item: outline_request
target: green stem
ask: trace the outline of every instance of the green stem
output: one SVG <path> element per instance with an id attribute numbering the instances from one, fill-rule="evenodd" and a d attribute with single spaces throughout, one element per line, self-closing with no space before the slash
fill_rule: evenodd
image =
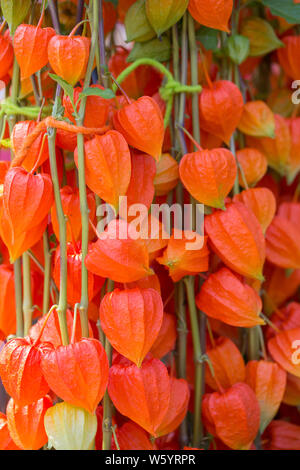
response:
<path id="1" fill-rule="evenodd" d="M 198 85 L 198 53 L 197 49 L 195 31 L 194 20 L 190 14 L 188 16 L 188 27 L 189 43 L 191 66 L 191 85 Z M 198 94 L 194 93 L 192 96 L 192 111 L 193 133 L 193 137 L 200 146 L 200 132 L 199 109 L 199 101 Z"/>
<path id="2" fill-rule="evenodd" d="M 195 280 L 193 276 L 189 276 L 184 279 L 185 283 L 189 309 L 193 343 L 194 355 L 195 368 L 194 391 L 194 415 L 193 438 L 193 447 L 200 447 L 203 436 L 203 429 L 201 417 L 202 395 L 202 353 L 197 311 L 195 301 L 194 282 Z"/>
<path id="3" fill-rule="evenodd" d="M 44 274 L 43 297 L 43 315 L 47 314 L 49 310 L 50 304 L 50 295 L 51 273 L 51 256 L 49 242 L 47 228 L 43 235 L 43 244 L 45 264 L 44 267 Z"/>
<path id="4" fill-rule="evenodd" d="M 14 270 L 15 290 L 16 312 L 16 333 L 18 337 L 23 337 L 24 335 L 24 324 L 22 304 L 22 277 L 21 258 L 18 258 L 14 263 Z"/>
<path id="5" fill-rule="evenodd" d="M 181 279 L 176 285 L 176 302 L 177 324 L 177 330 L 178 334 L 177 345 L 178 360 L 177 361 L 177 372 L 178 378 L 186 379 L 186 362 L 187 340 L 186 310 L 185 309 L 185 294 L 184 285 Z M 189 441 L 188 430 L 187 415 L 182 422 L 180 428 L 180 442 L 182 447 L 187 446 Z"/>
<path id="6" fill-rule="evenodd" d="M 84 138 L 82 134 L 77 134 L 78 167 L 78 179 L 79 185 L 80 205 L 82 225 L 82 262 L 81 285 L 81 298 L 79 310 L 81 322 L 82 334 L 85 338 L 89 336 L 89 330 L 88 317 L 87 313 L 89 300 L 88 297 L 88 273 L 85 264 L 85 260 L 88 250 L 89 222 L 89 210 L 87 200 L 87 194 L 85 176 L 85 165 L 84 142 Z M 90 55 L 85 78 L 83 89 L 87 88 L 90 83 L 93 68 L 96 46 L 98 39 L 98 30 L 93 28 L 92 34 Z M 78 126 L 83 126 L 86 104 L 86 96 L 81 101 L 78 117 L 75 119 Z M 94 17 L 96 0 L 93 0 L 93 19 Z"/>
<path id="7" fill-rule="evenodd" d="M 103 400 L 103 435 L 102 450 L 111 450 L 112 428 L 112 416 L 113 408 L 112 403 L 107 390 L 106 391 Z M 111 366 L 112 360 L 112 347 L 109 342 L 107 338 L 105 340 L 105 349 L 109 362 L 109 366 Z M 108 279 L 107 288 L 107 292 L 112 292 L 114 288 L 114 282 Z"/>
<path id="8" fill-rule="evenodd" d="M 258 360 L 260 357 L 260 336 L 258 327 L 257 326 L 248 329 L 248 360 Z"/>
<path id="9" fill-rule="evenodd" d="M 27 336 L 29 332 L 30 328 L 32 324 L 32 318 L 33 312 L 32 303 L 31 280 L 30 259 L 29 255 L 26 251 L 22 256 L 23 272 L 23 304 L 24 326 L 24 335 Z"/>
<path id="10" fill-rule="evenodd" d="M 200 93 L 203 88 L 199 85 L 186 85 L 186 78 L 187 70 L 183 71 L 185 75 L 185 79 L 184 83 L 181 83 L 175 80 L 174 80 L 173 76 L 169 70 L 163 65 L 159 62 L 153 59 L 147 58 L 142 58 L 133 62 L 130 66 L 123 70 L 116 80 L 117 84 L 121 84 L 124 79 L 132 72 L 141 65 L 148 65 L 156 69 L 167 78 L 167 83 L 160 88 L 160 93 L 162 97 L 167 103 L 165 115 L 164 120 L 164 124 L 165 128 L 167 127 L 170 119 L 173 105 L 173 98 L 175 94 L 180 93 L 182 94 L 187 93 Z M 186 21 L 186 14 L 184 17 L 183 24 L 186 32 L 187 19 Z M 115 93 L 117 89 L 117 85 L 114 83 L 112 88 Z M 186 43 L 187 41 L 185 38 L 184 40 Z"/>
<path id="11" fill-rule="evenodd" d="M 61 201 L 60 190 L 57 167 L 55 142 L 56 134 L 56 129 L 52 128 L 47 128 L 48 136 L 48 143 L 51 174 L 53 185 L 56 209 L 59 227 L 60 251 L 60 284 L 59 301 L 57 310 L 63 346 L 69 344 L 69 337 L 66 318 L 67 302 L 67 250 L 67 239 L 66 222 Z M 60 88 L 58 87 L 55 101 L 59 100 L 59 95 L 58 91 Z"/>

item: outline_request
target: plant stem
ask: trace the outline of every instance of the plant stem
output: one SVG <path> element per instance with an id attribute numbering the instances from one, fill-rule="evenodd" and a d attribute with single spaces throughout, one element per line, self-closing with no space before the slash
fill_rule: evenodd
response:
<path id="1" fill-rule="evenodd" d="M 47 228 L 43 235 L 43 244 L 45 264 L 44 267 L 44 274 L 43 297 L 43 315 L 47 314 L 49 310 L 50 302 L 50 294 L 51 272 L 51 256 Z"/>
<path id="2" fill-rule="evenodd" d="M 53 26 L 57 34 L 60 34 L 60 25 L 58 17 L 58 13 L 56 5 L 54 1 L 55 0 L 48 0 L 48 5 L 50 12 Z"/>
<path id="3" fill-rule="evenodd" d="M 105 74 L 106 69 L 105 48 L 104 28 L 103 19 L 103 4 L 102 0 L 99 0 L 99 8 L 98 12 L 99 16 L 98 39 L 99 50 L 100 56 L 100 74 L 99 78 L 100 82 L 101 83 L 106 87 L 108 86 L 108 82 L 107 78 Z"/>
<path id="4" fill-rule="evenodd" d="M 81 285 L 81 298 L 79 310 L 81 322 L 82 334 L 85 338 L 89 336 L 89 329 L 87 312 L 89 300 L 88 297 L 88 274 L 85 264 L 85 260 L 88 250 L 89 222 L 89 210 L 87 200 L 87 196 L 85 176 L 84 138 L 82 134 L 77 134 L 78 167 L 78 179 L 79 185 L 80 205 L 82 224 L 82 262 Z M 95 55 L 96 45 L 98 38 L 97 32 L 93 29 L 92 34 L 90 55 L 86 73 L 83 89 L 87 88 L 90 83 Z M 79 127 L 83 125 L 86 105 L 86 96 L 81 101 L 80 107 L 76 123 Z M 96 0 L 93 0 L 93 14 L 94 16 Z"/>
<path id="5" fill-rule="evenodd" d="M 50 166 L 53 185 L 56 209 L 59 227 L 60 251 L 60 284 L 59 301 L 57 310 L 63 346 L 69 344 L 69 337 L 66 318 L 67 302 L 67 255 L 66 257 L 67 239 L 66 222 L 61 201 L 60 190 L 57 167 L 55 142 L 56 134 L 56 129 L 47 127 Z M 55 104 L 57 103 L 60 95 L 60 88 L 58 85 L 56 93 Z"/>
<path id="6" fill-rule="evenodd" d="M 18 337 L 23 337 L 24 335 L 24 324 L 22 304 L 22 285 L 21 258 L 18 258 L 14 263 L 14 270 L 15 290 L 16 312 L 16 333 Z"/>
<path id="7" fill-rule="evenodd" d="M 258 360 L 260 357 L 260 338 L 259 331 L 257 326 L 247 329 L 248 335 L 248 360 Z"/>
<path id="8" fill-rule="evenodd" d="M 197 314 L 197 310 L 195 302 L 194 282 L 195 280 L 193 276 L 189 276 L 184 279 L 185 283 L 189 309 L 193 343 L 194 355 L 195 368 L 194 391 L 194 415 L 193 438 L 193 447 L 200 447 L 200 444 L 203 437 L 203 430 L 201 416 L 202 392 L 202 360 L 201 362 L 202 355 L 200 335 Z"/>
<path id="9" fill-rule="evenodd" d="M 190 14 L 188 16 L 188 24 L 189 46 L 190 51 L 191 71 L 191 85 L 198 85 L 198 53 L 197 49 L 195 31 L 194 20 Z M 197 143 L 200 144 L 200 132 L 199 109 L 199 105 L 198 94 L 194 93 L 192 96 L 192 112 L 193 132 L 193 136 Z"/>
<path id="10" fill-rule="evenodd" d="M 186 379 L 186 362 L 187 340 L 186 310 L 185 307 L 185 294 L 184 285 L 181 279 L 176 285 L 176 302 L 177 324 L 177 330 L 178 334 L 177 347 L 178 358 L 177 363 L 177 372 L 178 378 Z M 189 441 L 187 417 L 181 422 L 180 431 L 180 442 L 182 447 L 187 446 Z"/>
<path id="11" fill-rule="evenodd" d="M 24 326 L 24 336 L 28 335 L 30 328 L 32 324 L 32 318 L 33 312 L 32 303 L 31 280 L 30 262 L 30 258 L 28 252 L 24 252 L 22 256 L 23 272 L 23 304 Z"/>
<path id="12" fill-rule="evenodd" d="M 107 389 L 103 399 L 103 435 L 102 450 L 111 450 L 112 428 L 112 415 L 113 407 Z M 107 338 L 105 338 L 105 349 L 109 362 L 109 366 L 111 366 L 112 358 L 112 348 Z M 107 288 L 107 292 L 112 292 L 114 287 L 114 282 L 108 279 Z"/>

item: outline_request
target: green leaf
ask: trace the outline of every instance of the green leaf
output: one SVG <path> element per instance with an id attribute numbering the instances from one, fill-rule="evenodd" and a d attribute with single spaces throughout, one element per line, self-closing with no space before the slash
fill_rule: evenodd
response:
<path id="1" fill-rule="evenodd" d="M 296 24 L 300 23 L 300 4 L 295 4 L 293 0 L 261 0 L 264 5 L 270 8 L 272 15 L 279 16 L 285 18 L 288 23 L 292 24 Z"/>
<path id="2" fill-rule="evenodd" d="M 108 89 L 101 89 L 97 87 L 89 87 L 84 90 L 79 94 L 79 98 L 90 96 L 99 96 L 105 99 L 111 99 L 115 97 L 115 95 L 112 90 Z"/>
<path id="3" fill-rule="evenodd" d="M 13 35 L 16 29 L 22 22 L 28 13 L 29 9 L 31 5 L 31 0 L 1 0 L 1 7 L 3 15 L 7 22 L 11 33 Z"/>
<path id="4" fill-rule="evenodd" d="M 118 5 L 118 0 L 104 0 L 105 2 L 110 3 L 112 3 L 116 8 Z"/>
<path id="5" fill-rule="evenodd" d="M 171 45 L 169 40 L 167 37 L 163 37 L 160 39 L 156 38 L 147 42 L 141 43 L 135 43 L 133 48 L 130 53 L 127 59 L 127 62 L 132 62 L 136 60 L 144 57 L 153 59 L 162 62 L 169 61 L 171 54 Z"/>
<path id="6" fill-rule="evenodd" d="M 60 77 L 54 74 L 49 73 L 49 76 L 55 81 L 59 84 L 64 91 L 66 95 L 70 98 L 71 102 L 73 102 L 74 90 L 73 86 Z"/>
<path id="7" fill-rule="evenodd" d="M 229 37 L 227 43 L 226 48 L 228 55 L 235 64 L 240 65 L 248 56 L 250 48 L 250 43 L 249 39 L 241 35 L 236 34 Z"/>
<path id="8" fill-rule="evenodd" d="M 196 34 L 196 39 L 202 43 L 206 50 L 216 50 L 218 45 L 218 37 L 219 31 L 205 26 L 201 26 L 198 30 Z"/>
<path id="9" fill-rule="evenodd" d="M 125 21 L 125 25 L 127 40 L 127 42 L 135 41 L 140 42 L 148 41 L 156 36 L 156 34 L 149 21 L 146 14 L 145 0 L 137 0 L 128 10 L 126 14 Z"/>

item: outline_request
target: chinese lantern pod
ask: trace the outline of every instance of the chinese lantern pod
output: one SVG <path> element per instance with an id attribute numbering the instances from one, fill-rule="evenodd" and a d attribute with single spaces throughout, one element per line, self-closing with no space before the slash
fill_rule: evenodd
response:
<path id="1" fill-rule="evenodd" d="M 286 269 L 296 269 L 300 268 L 300 250 L 299 246 L 300 232 L 297 224 L 283 217 L 275 216 L 266 233 L 266 256 L 269 261 L 277 266 Z"/>
<path id="2" fill-rule="evenodd" d="M 46 444 L 48 440 L 44 426 L 44 417 L 47 410 L 52 407 L 52 401 L 47 395 L 37 401 L 23 407 L 17 406 L 12 398 L 9 400 L 6 411 L 8 427 L 12 438 L 18 447 L 25 450 L 37 450 Z"/>
<path id="3" fill-rule="evenodd" d="M 233 326 L 246 327 L 251 327 L 264 324 L 264 322 L 259 315 L 262 309 L 262 303 L 260 298 L 254 289 L 242 281 L 227 268 L 224 267 L 215 273 L 211 274 L 203 284 L 196 298 L 196 302 L 199 309 L 205 313 L 210 317 L 220 320 L 225 323 Z"/>
<path id="4" fill-rule="evenodd" d="M 86 100 L 86 107 L 84 121 L 84 126 L 90 128 L 103 127 L 107 122 L 110 104 L 110 100 L 95 95 L 93 96 L 88 96 Z M 75 119 L 73 115 L 74 112 L 70 97 L 64 94 L 63 101 L 63 105 L 65 109 L 65 115 L 69 120 L 75 124 Z M 79 111 L 80 101 L 79 96 L 83 89 L 82 87 L 75 87 L 73 95 L 73 101 L 76 105 L 77 112 Z M 103 87 L 99 85 L 91 85 L 90 89 L 93 88 L 103 90 Z"/>
<path id="5" fill-rule="evenodd" d="M 68 36 L 55 35 L 50 39 L 48 46 L 48 58 L 51 66 L 55 73 L 70 84 L 74 86 L 80 79 L 84 77 L 86 70 L 89 56 L 90 44 L 90 39 L 79 36 L 66 37 Z"/>
<path id="6" fill-rule="evenodd" d="M 148 433 L 143 429 L 132 421 L 128 421 L 116 430 L 118 443 L 121 450 L 155 450 L 155 444 L 151 443 Z"/>
<path id="7" fill-rule="evenodd" d="M 4 332 L 5 336 L 16 333 L 16 315 L 11 314 L 16 311 L 15 296 L 14 271 L 13 266 L 9 265 L 5 265 L 1 264 L 0 267 L 0 281 L 1 285 L 0 296 L 0 330 Z"/>
<path id="8" fill-rule="evenodd" d="M 277 215 L 286 219 L 291 222 L 297 224 L 300 216 L 300 203 L 296 202 L 282 202 L 279 206 Z"/>
<path id="9" fill-rule="evenodd" d="M 49 156 L 48 144 L 47 139 L 44 142 L 44 134 L 40 134 L 34 141 L 27 150 L 25 159 L 23 160 L 22 165 L 25 170 L 29 172 L 34 168 L 36 168 L 41 165 L 48 160 Z M 21 121 L 16 123 L 13 129 L 11 138 L 13 151 L 17 155 L 20 150 L 22 149 L 23 143 L 27 136 L 32 133 L 37 125 L 36 121 L 29 120 L 25 121 Z"/>
<path id="10" fill-rule="evenodd" d="M 154 273 L 149 267 L 149 255 L 145 241 L 141 239 L 134 239 L 130 237 L 130 231 L 129 226 L 124 220 L 112 220 L 108 225 L 106 231 L 102 233 L 100 238 L 90 246 L 88 253 L 85 259 L 85 265 L 89 271 L 102 277 L 107 277 L 117 282 L 125 283 L 137 281 Z"/>
<path id="11" fill-rule="evenodd" d="M 81 236 L 81 232 L 82 228 L 81 219 L 80 205 L 79 190 L 75 188 L 75 189 L 69 186 L 64 186 L 60 191 L 61 200 L 64 214 L 67 220 L 67 242 L 77 241 Z M 93 193 L 88 192 L 87 196 L 87 200 L 89 211 L 89 216 L 91 220 L 94 220 L 96 211 L 96 206 L 95 199 Z M 57 216 L 56 207 L 54 204 L 51 209 L 51 219 L 53 230 L 55 234 L 57 239 L 59 240 L 59 226 Z"/>
<path id="12" fill-rule="evenodd" d="M 274 266 L 272 266 L 266 279 L 266 284 L 265 282 L 264 288 L 267 294 L 264 299 L 264 310 L 268 315 L 272 313 L 276 308 L 284 303 L 284 302 L 295 294 L 300 284 L 300 270 L 294 270 L 289 276 L 284 269 Z M 270 268 L 270 264 L 268 267 Z"/>
<path id="13" fill-rule="evenodd" d="M 49 318 L 40 338 L 41 342 L 51 343 L 55 348 L 62 346 L 62 341 L 59 323 L 58 313 L 55 309 Z M 44 324 L 44 317 L 41 317 L 30 329 L 29 334 L 30 337 L 34 342 L 38 337 Z M 69 309 L 67 309 L 66 314 L 66 318 L 69 336 L 70 338 L 72 335 L 74 319 L 74 313 Z M 80 316 L 77 316 L 75 328 L 74 342 L 78 342 L 82 337 L 81 324 L 80 320 Z M 90 323 L 89 326 L 89 337 L 93 339 L 93 333 Z"/>
<path id="14" fill-rule="evenodd" d="M 249 187 L 250 186 L 255 186 L 258 181 L 263 177 L 267 170 L 267 160 L 264 154 L 258 150 L 254 148 L 244 148 L 236 152 L 236 156 L 239 163 L 241 167 L 243 172 L 243 177 L 239 169 L 239 182 L 241 186 L 245 189 L 245 179 Z"/>
<path id="15" fill-rule="evenodd" d="M 156 172 L 154 180 L 155 195 L 159 196 L 166 195 L 173 189 L 176 187 L 179 177 L 179 169 L 177 161 L 171 155 L 167 153 L 163 153 L 159 161 L 156 166 Z"/>
<path id="16" fill-rule="evenodd" d="M 146 11 L 147 17 L 152 27 L 159 36 L 180 20 L 187 8 L 188 4 L 188 0 L 146 0 Z"/>
<path id="17" fill-rule="evenodd" d="M 225 389 L 229 388 L 236 383 L 245 381 L 245 374 L 246 370 L 243 358 L 238 348 L 229 338 L 223 337 L 219 337 L 210 348 L 207 349 L 207 354 L 211 362 L 215 374 L 216 380 L 212 374 L 210 368 L 206 367 L 205 376 L 205 380 L 209 387 L 216 391 L 219 391 L 219 386 Z"/>
<path id="18" fill-rule="evenodd" d="M 113 403 L 119 412 L 138 424 L 152 435 L 156 437 L 156 431 L 162 423 L 167 412 L 170 400 L 170 381 L 167 369 L 163 363 L 156 359 L 150 359 L 144 361 L 140 368 L 133 364 L 113 364 L 110 370 L 110 374 L 108 387 L 108 391 Z"/>
<path id="19" fill-rule="evenodd" d="M 170 399 L 168 408 L 162 422 L 156 431 L 158 436 L 162 436 L 174 431 L 178 428 L 181 423 L 186 415 L 188 407 L 190 395 L 189 387 L 187 382 L 183 379 L 177 379 L 173 377 L 170 377 Z"/>
<path id="20" fill-rule="evenodd" d="M 162 114 L 159 107 L 153 98 L 146 96 L 144 96 L 132 103 L 124 105 L 114 116 L 114 125 L 117 131 L 122 133 L 129 145 L 143 152 L 152 156 L 153 156 L 158 162 L 162 153 L 162 148 L 164 136 L 164 126 Z"/>
<path id="21" fill-rule="evenodd" d="M 226 32 L 230 32 L 228 24 L 232 13 L 233 7 L 233 0 L 190 0 L 188 8 L 190 13 L 197 22 L 207 27 L 219 30 Z"/>
<path id="22" fill-rule="evenodd" d="M 245 276 L 263 281 L 262 271 L 265 259 L 265 239 L 260 225 L 254 214 L 243 204 L 239 202 L 233 202 L 226 205 L 226 211 L 216 211 L 205 217 L 205 229 L 212 247 L 215 252 L 228 267 Z"/>
<path id="23" fill-rule="evenodd" d="M 288 373 L 287 376 L 287 380 L 286 387 L 283 399 L 283 403 L 287 404 L 291 406 L 299 406 L 300 404 L 300 378 Z"/>
<path id="24" fill-rule="evenodd" d="M 284 370 L 297 377 L 300 378 L 300 363 L 299 359 L 300 339 L 300 327 L 291 330 L 281 331 L 268 341 L 268 349 L 272 357 Z"/>
<path id="25" fill-rule="evenodd" d="M 298 80 L 300 75 L 299 57 L 299 53 L 300 39 L 298 36 L 287 36 L 282 39 L 285 47 L 278 49 L 277 53 L 280 64 L 287 76 L 292 78 L 294 80 Z"/>
<path id="26" fill-rule="evenodd" d="M 97 418 L 95 414 L 91 414 L 84 409 L 65 402 L 55 404 L 46 412 L 44 420 L 46 433 L 47 433 L 49 446 L 51 446 L 57 450 L 93 450 L 95 445 L 95 437 L 97 429 Z"/>
<path id="27" fill-rule="evenodd" d="M 127 197 L 125 206 L 122 202 L 119 210 L 120 216 L 129 221 L 137 216 L 135 210 L 132 212 L 131 206 L 135 204 L 143 204 L 148 212 L 154 196 L 154 179 L 156 171 L 156 167 L 154 159 L 150 155 L 142 154 L 133 154 L 131 160 L 131 175 L 130 182 L 128 186 L 126 194 Z"/>
<path id="28" fill-rule="evenodd" d="M 247 207 L 254 213 L 258 220 L 261 225 L 264 234 L 271 223 L 276 211 L 276 200 L 274 195 L 270 189 L 266 188 L 250 188 L 234 196 L 233 201 L 238 201 L 242 203 Z"/>
<path id="29" fill-rule="evenodd" d="M 97 136 L 85 143 L 85 173 L 87 186 L 106 202 L 110 204 L 118 211 L 119 198 L 126 194 L 130 182 L 131 172 L 131 158 L 128 145 L 122 134 L 114 130 L 112 130 L 101 136 Z M 78 166 L 78 153 L 76 148 L 74 155 L 76 165 Z"/>
<path id="30" fill-rule="evenodd" d="M 22 255 L 26 251 L 38 243 L 41 239 L 46 229 L 48 221 L 48 216 L 46 216 L 42 222 L 38 225 L 21 233 L 16 237 L 11 224 L 11 220 L 9 216 L 3 211 L 3 208 L 0 208 L 0 235 L 2 239 L 7 247 L 9 251 L 10 261 L 12 263 Z"/>
<path id="31" fill-rule="evenodd" d="M 11 437 L 8 428 L 6 415 L 2 413 L 0 413 L 0 450 L 21 450 L 14 442 Z"/>
<path id="32" fill-rule="evenodd" d="M 117 351 L 140 367 L 145 357 L 150 350 L 161 328 L 163 317 L 163 305 L 161 297 L 159 293 L 153 289 L 142 289 L 136 288 L 121 291 L 117 288 L 112 292 L 105 295 L 100 304 L 100 323 L 103 330 L 110 343 Z"/>
<path id="33" fill-rule="evenodd" d="M 61 346 L 56 349 L 50 347 L 44 353 L 42 359 L 42 370 L 45 378 L 49 386 L 58 396 L 72 405 L 83 408 L 89 412 L 93 413 L 104 394 L 108 380 L 108 360 L 104 349 L 98 340 L 89 338 L 84 338 L 76 343 L 65 346 Z"/>
<path id="34" fill-rule="evenodd" d="M 265 154 L 269 166 L 272 168 L 282 176 L 286 175 L 288 173 L 291 148 L 291 136 L 288 124 L 284 118 L 277 114 L 275 114 L 275 135 L 272 137 L 247 137 L 247 145 L 255 147 L 260 151 Z"/>
<path id="35" fill-rule="evenodd" d="M 22 79 L 28 78 L 48 64 L 48 45 L 50 40 L 55 34 L 55 30 L 52 28 L 43 28 L 36 26 L 25 24 L 21 24 L 15 32 L 13 41 L 15 56 L 20 67 Z"/>
<path id="36" fill-rule="evenodd" d="M 236 85 L 229 81 L 225 80 L 218 80 L 207 87 L 203 87 L 202 91 L 199 95 L 199 107 L 201 127 L 207 132 L 213 134 L 222 139 L 225 143 L 229 145 L 230 138 L 237 127 L 240 121 L 243 112 L 244 104 L 242 94 Z M 223 119 L 225 115 L 227 119 Z"/>
<path id="37" fill-rule="evenodd" d="M 183 184 L 189 192 L 198 202 L 215 208 L 224 209 L 224 200 L 233 187 L 235 181 L 237 169 L 235 158 L 229 150 L 225 149 L 215 149 L 213 150 L 202 150 L 192 153 L 184 155 L 180 162 L 179 170 L 180 178 Z"/>
<path id="38" fill-rule="evenodd" d="M 15 238 L 27 231 L 39 225 L 45 218 L 49 212 L 54 200 L 51 178 L 45 174 L 38 174 L 34 175 L 26 172 L 23 168 L 16 167 L 9 170 L 6 175 L 4 182 L 3 207 L 5 212 L 9 218 L 9 221 L 12 227 L 13 233 Z M 19 217 L 21 212 L 22 218 Z"/>
<path id="39" fill-rule="evenodd" d="M 262 360 L 258 361 L 251 361 L 247 363 L 246 370 L 246 378 L 245 382 L 252 388 L 257 398 L 260 408 L 260 433 L 263 433 L 268 425 L 276 415 L 284 395 L 286 384 L 286 377 L 287 375 L 285 371 L 275 363 L 269 361 Z"/>
<path id="40" fill-rule="evenodd" d="M 247 135 L 258 137 L 267 137 L 274 138 L 275 134 L 275 120 L 274 115 L 270 108 L 262 101 L 252 101 L 245 103 L 242 115 L 238 125 L 238 129 L 242 132 Z"/>
<path id="41" fill-rule="evenodd" d="M 264 442 L 264 450 L 300 450 L 300 426 L 295 424 L 280 420 L 273 420 L 269 425 L 262 437 L 262 441 Z"/>
<path id="42" fill-rule="evenodd" d="M 287 306 L 276 311 L 272 314 L 271 318 L 275 325 L 280 331 L 284 330 L 285 331 L 300 327 L 300 304 L 296 302 L 290 302 Z M 275 335 L 276 331 L 270 325 L 266 332 L 266 336 L 269 338 Z"/>
<path id="43" fill-rule="evenodd" d="M 14 51 L 12 46 L 10 42 L 6 37 L 0 36 L 0 78 L 3 78 L 9 71 L 13 63 Z"/>
<path id="44" fill-rule="evenodd" d="M 209 251 L 207 245 L 207 237 L 204 237 L 195 232 L 189 231 L 182 231 L 174 229 L 173 233 L 168 242 L 168 246 L 164 251 L 162 256 L 156 259 L 158 262 L 168 268 L 170 277 L 172 278 L 173 282 L 177 282 L 185 276 L 207 271 L 209 262 Z"/>
<path id="45" fill-rule="evenodd" d="M 14 400 L 15 404 L 21 407 L 28 405 L 37 400 L 45 396 L 49 390 L 49 387 L 43 376 L 41 366 L 41 361 L 43 345 L 33 345 L 29 338 L 15 338 L 6 343 L 0 354 L 0 377 L 7 392 Z"/>
<path id="46" fill-rule="evenodd" d="M 172 314 L 168 313 L 164 313 L 161 328 L 156 339 L 153 344 L 151 348 L 150 352 L 155 358 L 160 359 L 162 358 L 176 347 L 175 346 L 177 336 L 177 332 L 176 317 Z"/>
<path id="47" fill-rule="evenodd" d="M 260 417 L 260 411 L 257 399 L 252 389 L 246 383 L 237 383 L 223 393 L 214 392 L 214 393 L 205 395 L 202 406 L 203 414 L 204 424 L 208 426 L 208 431 L 220 439 L 230 448 L 236 450 L 248 450 L 256 436 L 259 429 Z"/>
<path id="48" fill-rule="evenodd" d="M 81 291 L 79 287 L 81 282 L 82 268 L 82 257 L 81 242 L 67 244 L 67 300 L 70 305 L 75 306 L 75 304 L 80 302 L 81 295 Z M 100 291 L 104 283 L 104 279 L 97 276 L 90 272 L 88 272 L 88 298 L 90 302 Z M 53 275 L 53 279 L 59 289 L 60 283 L 60 247 L 58 246 L 55 253 Z"/>

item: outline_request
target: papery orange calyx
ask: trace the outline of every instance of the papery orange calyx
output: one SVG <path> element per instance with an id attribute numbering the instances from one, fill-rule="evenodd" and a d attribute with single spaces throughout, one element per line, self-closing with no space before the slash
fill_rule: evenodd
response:
<path id="1" fill-rule="evenodd" d="M 42 27 L 26 24 L 19 25 L 14 34 L 13 44 L 16 58 L 20 67 L 22 79 L 28 78 L 36 72 L 43 68 L 48 62 L 48 46 L 50 39 L 56 35 L 55 30 L 49 27 L 45 28 L 40 28 Z"/>
<path id="2" fill-rule="evenodd" d="M 197 22 L 207 27 L 219 30 L 226 32 L 230 31 L 228 24 L 230 17 L 232 13 L 233 5 L 233 0 L 190 0 L 188 8 L 190 13 Z"/>
<path id="3" fill-rule="evenodd" d="M 260 298 L 254 289 L 248 285 L 244 283 L 227 268 L 222 268 L 214 274 L 211 274 L 203 284 L 199 293 L 196 298 L 196 302 L 199 309 L 205 313 L 210 317 L 220 320 L 227 324 L 242 327 L 251 327 L 265 323 L 259 315 L 262 309 L 262 303 Z"/>
<path id="4" fill-rule="evenodd" d="M 117 282 L 126 283 L 137 281 L 154 273 L 149 266 L 149 256 L 145 240 L 135 238 L 130 235 L 130 225 L 126 222 L 122 220 L 112 220 L 108 225 L 106 230 L 100 234 L 100 238 L 90 246 L 85 261 L 86 268 L 93 273 L 103 277 L 107 277 Z"/>
<path id="5" fill-rule="evenodd" d="M 80 79 L 84 77 L 86 70 L 88 61 L 90 45 L 90 39 L 79 36 L 67 36 L 55 35 L 50 39 L 48 46 L 48 57 L 50 65 L 56 74 L 72 85 L 75 85 Z"/>
<path id="6" fill-rule="evenodd" d="M 52 406 L 52 402 L 49 396 L 46 396 L 30 404 L 23 407 L 17 405 L 12 398 L 9 401 L 6 410 L 8 428 L 12 438 L 19 447 L 24 450 L 37 450 L 47 443 L 48 439 L 44 426 L 44 417 L 47 410 Z"/>
<path id="7" fill-rule="evenodd" d="M 124 105 L 114 116 L 114 125 L 117 131 L 121 132 L 125 138 L 128 144 L 143 152 L 152 156 L 158 161 L 162 153 L 162 149 L 164 134 L 164 126 L 162 114 L 158 105 L 151 97 L 143 96 L 133 103 Z"/>
<path id="8" fill-rule="evenodd" d="M 226 197 L 233 187 L 236 176 L 237 168 L 235 159 L 232 153 L 226 149 L 215 149 L 213 150 L 200 150 L 196 152 L 184 155 L 180 162 L 179 171 L 181 181 L 189 192 L 198 202 L 215 208 L 224 209 L 224 202 Z"/>
<path id="9" fill-rule="evenodd" d="M 100 318 L 101 326 L 106 336 L 112 345 L 117 351 L 140 367 L 145 357 L 153 345 L 157 337 L 161 327 L 163 318 L 163 304 L 160 296 L 157 291 L 150 289 L 143 289 L 136 288 L 122 290 L 116 289 L 111 293 L 106 294 L 102 300 L 100 306 Z"/>
<path id="10" fill-rule="evenodd" d="M 86 182 L 89 188 L 93 191 L 106 202 L 110 204 L 117 210 L 119 209 L 119 198 L 126 194 L 130 182 L 131 172 L 131 157 L 127 142 L 122 135 L 117 131 L 109 131 L 102 136 L 96 136 L 91 140 L 85 143 L 85 162 Z M 76 165 L 78 165 L 78 154 L 76 148 L 74 156 Z"/>
<path id="11" fill-rule="evenodd" d="M 265 259 L 265 241 L 261 227 L 253 212 L 240 202 L 231 202 L 226 205 L 226 211 L 217 211 L 205 217 L 205 229 L 212 247 L 216 253 L 228 267 L 245 276 L 260 280 L 263 280 L 262 270 Z"/>
<path id="12" fill-rule="evenodd" d="M 202 91 L 199 95 L 199 107 L 201 127 L 206 131 L 220 138 L 228 145 L 231 137 L 238 125 L 243 112 L 244 104 L 243 98 L 241 93 L 237 86 L 231 82 L 226 80 L 220 80 L 209 84 L 208 88 L 204 86 Z"/>
<path id="13" fill-rule="evenodd" d="M 237 383 L 223 393 L 216 392 L 204 395 L 202 407 L 203 419 L 208 431 L 212 434 L 220 439 L 230 448 L 236 450 L 245 450 L 249 449 L 259 430 L 260 416 L 260 411 L 257 399 L 252 389 L 246 383 Z"/>
<path id="14" fill-rule="evenodd" d="M 83 408 L 93 413 L 104 394 L 107 385 L 109 368 L 107 356 L 103 347 L 98 340 L 90 338 L 82 338 L 81 340 L 73 344 L 56 348 L 50 347 L 44 352 L 41 364 L 44 377 L 50 388 L 62 399 L 75 406 Z"/>

